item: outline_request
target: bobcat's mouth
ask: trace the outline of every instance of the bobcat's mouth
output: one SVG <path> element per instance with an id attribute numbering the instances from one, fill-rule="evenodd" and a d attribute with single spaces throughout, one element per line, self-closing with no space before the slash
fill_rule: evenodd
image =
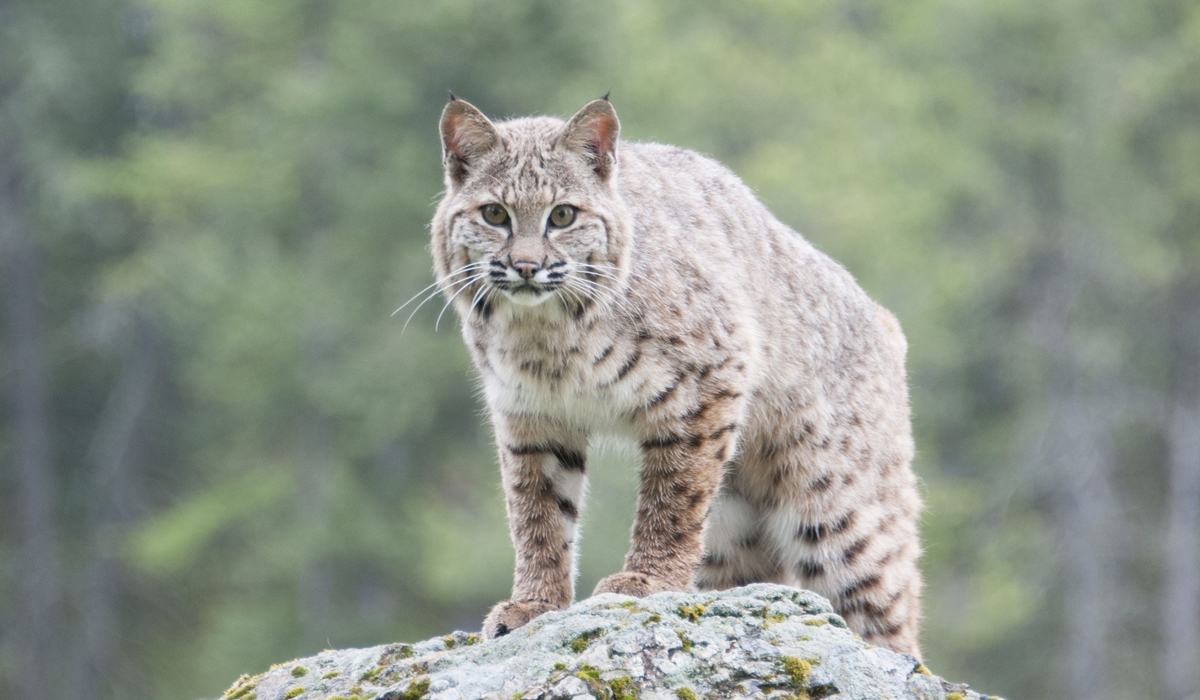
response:
<path id="1" fill-rule="evenodd" d="M 530 306 L 539 305 L 556 294 L 564 285 L 565 270 L 560 269 L 566 266 L 566 262 L 559 262 L 533 270 L 526 269 L 523 274 L 513 267 L 511 261 L 507 264 L 501 261 L 492 261 L 488 272 L 490 283 L 508 299 L 517 305 Z"/>
<path id="2" fill-rule="evenodd" d="M 503 291 L 511 293 L 534 293 L 551 292 L 561 287 L 561 283 L 555 282 L 544 283 L 529 279 L 517 281 L 494 281 L 493 284 Z"/>
<path id="3" fill-rule="evenodd" d="M 519 282 L 507 282 L 495 284 L 509 300 L 517 304 L 525 306 L 533 306 L 541 304 L 552 297 L 555 290 L 562 285 L 555 283 L 544 284 L 531 280 L 523 280 Z"/>

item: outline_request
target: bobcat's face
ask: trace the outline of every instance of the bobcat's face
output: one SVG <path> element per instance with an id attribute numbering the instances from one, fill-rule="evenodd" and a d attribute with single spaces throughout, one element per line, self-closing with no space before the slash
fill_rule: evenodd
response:
<path id="1" fill-rule="evenodd" d="M 565 303 L 567 298 L 592 293 L 599 280 L 615 276 L 602 261 L 607 258 L 605 220 L 592 196 L 562 188 L 490 186 L 485 179 L 460 203 L 450 231 L 452 242 L 470 267 L 463 279 L 477 277 L 478 283 L 494 288 L 495 293 L 518 305 L 534 306 L 556 297 Z"/>
<path id="2" fill-rule="evenodd" d="M 547 118 L 525 119 L 496 126 L 460 99 L 448 104 L 442 126 L 448 189 L 435 222 L 434 247 L 442 284 L 452 296 L 469 289 L 471 305 L 503 300 L 519 306 L 537 306 L 553 299 L 569 309 L 602 295 L 622 278 L 618 263 L 625 239 L 620 222 L 625 212 L 614 189 L 616 118 L 607 101 L 597 100 L 567 123 Z"/>

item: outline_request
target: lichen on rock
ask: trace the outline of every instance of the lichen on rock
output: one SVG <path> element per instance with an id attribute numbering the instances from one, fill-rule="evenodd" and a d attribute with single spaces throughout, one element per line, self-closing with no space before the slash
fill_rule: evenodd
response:
<path id="1" fill-rule="evenodd" d="M 418 643 L 332 651 L 274 668 L 258 677 L 242 676 L 224 696 L 264 700 L 660 700 L 710 698 L 790 700 L 845 699 L 979 700 L 982 696 L 962 685 L 948 683 L 933 675 L 914 657 L 868 646 L 845 626 L 826 600 L 812 592 L 771 584 L 756 584 L 720 592 L 656 594 L 640 600 L 609 593 L 588 599 L 565 610 L 544 614 L 522 628 L 496 640 L 482 642 L 476 634 L 457 632 Z M 298 693 L 296 670 L 303 667 L 306 682 Z"/>

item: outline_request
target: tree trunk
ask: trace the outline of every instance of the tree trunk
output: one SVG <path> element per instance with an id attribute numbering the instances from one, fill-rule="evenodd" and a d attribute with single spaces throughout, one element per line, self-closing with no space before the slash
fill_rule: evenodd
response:
<path id="1" fill-rule="evenodd" d="M 91 700 L 108 695 L 102 686 L 106 679 L 114 676 L 119 643 L 118 605 L 122 590 L 119 544 L 126 524 L 135 516 L 138 505 L 136 482 L 143 451 L 148 419 L 155 394 L 160 363 L 159 334 L 151 322 L 135 317 L 122 370 L 101 416 L 92 449 L 93 465 L 88 514 L 89 559 L 85 573 L 81 610 L 83 635 L 76 695 L 81 700 Z"/>
<path id="2" fill-rule="evenodd" d="M 298 504 L 300 526 L 310 539 L 309 550 L 298 574 L 299 616 L 305 648 L 319 649 L 328 644 L 330 623 L 333 617 L 333 582 L 330 567 L 323 555 L 322 546 L 329 517 L 333 473 L 333 427 L 329 418 L 314 407 L 305 407 L 301 421 L 303 454 L 299 455 Z"/>
<path id="3" fill-rule="evenodd" d="M 1099 264 L 1093 257 L 1098 232 L 1089 228 L 1083 208 L 1076 206 L 1078 179 L 1086 171 L 1077 144 L 1062 143 L 1056 151 L 1044 152 L 1031 158 L 1032 192 L 1040 239 L 1046 247 L 1034 268 L 1029 284 L 1034 342 L 1044 354 L 1046 381 L 1034 462 L 1046 484 L 1050 517 L 1067 589 L 1064 601 L 1065 632 L 1060 654 L 1066 678 L 1063 696 L 1085 700 L 1104 700 L 1110 693 L 1108 638 L 1113 615 L 1110 604 L 1116 561 L 1117 537 L 1114 514 L 1118 503 L 1112 487 L 1113 458 L 1109 435 L 1112 420 L 1113 382 L 1103 368 L 1090 367 L 1080 355 L 1085 339 L 1078 324 L 1071 323 Z"/>
<path id="4" fill-rule="evenodd" d="M 1112 620 L 1112 581 L 1116 571 L 1112 514 L 1118 505 L 1111 486 L 1112 454 L 1107 443 L 1105 417 L 1090 409 L 1085 397 L 1077 397 L 1057 407 L 1058 420 L 1050 424 L 1059 434 L 1053 437 L 1052 462 L 1057 486 L 1054 502 L 1055 518 L 1058 524 L 1058 545 L 1062 558 L 1063 577 L 1068 587 L 1065 600 L 1066 634 L 1064 656 L 1069 682 L 1066 694 L 1081 700 L 1100 700 L 1109 696 L 1108 654 L 1108 633 Z"/>
<path id="5" fill-rule="evenodd" d="M 50 445 L 51 423 L 39 293 L 40 279 L 39 248 L 26 218 L 24 177 L 13 137 L 0 134 L 0 260 L 3 270 L 5 304 L 15 369 L 15 387 L 11 396 L 15 444 L 15 471 L 18 478 L 17 505 L 21 559 L 17 567 L 24 618 L 17 628 L 25 630 L 20 643 L 25 655 L 19 671 L 19 693 L 28 700 L 41 700 L 51 695 L 59 653 L 59 610 L 61 587 L 54 506 L 55 482 Z"/>
<path id="6" fill-rule="evenodd" d="M 1167 428 L 1169 491 L 1167 496 L 1165 570 L 1162 600 L 1162 623 L 1163 645 L 1161 662 L 1165 697 L 1169 700 L 1200 700 L 1200 674 L 1196 671 L 1200 658 L 1200 289 L 1177 291 L 1172 322 L 1174 374 L 1173 404 Z"/>

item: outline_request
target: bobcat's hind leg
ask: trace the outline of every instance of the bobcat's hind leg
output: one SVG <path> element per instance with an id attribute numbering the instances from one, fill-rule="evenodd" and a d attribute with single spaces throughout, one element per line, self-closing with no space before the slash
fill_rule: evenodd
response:
<path id="1" fill-rule="evenodd" d="M 781 508 L 769 516 L 767 529 L 779 550 L 790 573 L 799 585 L 829 598 L 836 612 L 846 619 L 848 626 L 870 643 L 920 657 L 919 635 L 921 577 L 915 562 L 919 551 L 914 520 L 879 503 L 871 503 L 832 512 L 810 503 L 807 507 Z"/>
<path id="2" fill-rule="evenodd" d="M 764 534 L 762 518 L 759 509 L 740 495 L 724 487 L 715 499 L 709 514 L 705 538 L 705 552 L 696 573 L 695 584 L 700 590 L 721 590 L 757 582 L 787 583 L 786 574 L 781 565 L 777 554 Z"/>

